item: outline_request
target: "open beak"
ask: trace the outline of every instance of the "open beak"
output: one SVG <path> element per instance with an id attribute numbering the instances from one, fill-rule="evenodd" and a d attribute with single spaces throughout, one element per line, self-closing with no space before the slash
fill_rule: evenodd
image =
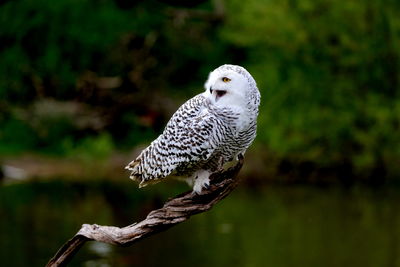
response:
<path id="1" fill-rule="evenodd" d="M 216 103 L 221 97 L 223 97 L 226 93 L 227 91 L 226 90 L 222 90 L 210 89 L 210 92 L 215 100 Z"/>

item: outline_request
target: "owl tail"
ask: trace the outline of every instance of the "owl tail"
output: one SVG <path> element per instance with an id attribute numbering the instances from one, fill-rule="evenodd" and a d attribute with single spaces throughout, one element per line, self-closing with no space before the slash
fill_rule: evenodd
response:
<path id="1" fill-rule="evenodd" d="M 148 180 L 144 179 L 140 168 L 140 164 L 141 160 L 140 159 L 136 159 L 127 165 L 125 168 L 126 169 L 130 171 L 131 171 L 130 178 L 131 179 L 135 181 L 139 182 L 139 188 L 142 188 L 148 185 L 149 184 L 155 183 L 155 181 Z"/>
<path id="2" fill-rule="evenodd" d="M 138 169 L 139 167 L 140 160 L 135 160 L 131 162 L 124 168 L 126 169 L 130 171 L 131 171 L 130 178 L 130 179 L 135 180 L 140 182 L 142 180 L 142 176 Z"/>

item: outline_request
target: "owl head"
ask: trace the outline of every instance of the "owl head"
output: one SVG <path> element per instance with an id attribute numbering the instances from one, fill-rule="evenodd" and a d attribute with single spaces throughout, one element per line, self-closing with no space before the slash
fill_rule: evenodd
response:
<path id="1" fill-rule="evenodd" d="M 254 79 L 246 69 L 237 65 L 230 65 L 226 64 L 217 68 L 209 74 L 209 76 L 205 84 L 205 90 L 204 95 L 209 99 L 211 103 L 218 107 L 234 107 L 245 108 L 254 110 L 258 108 L 260 101 L 260 94 Z"/>

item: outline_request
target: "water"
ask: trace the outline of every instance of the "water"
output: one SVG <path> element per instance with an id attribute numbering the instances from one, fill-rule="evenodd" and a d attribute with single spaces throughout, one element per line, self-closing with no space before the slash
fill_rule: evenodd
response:
<path id="1" fill-rule="evenodd" d="M 130 247 L 117 247 L 95 242 L 86 243 L 68 266 L 275 266 L 400 266 L 400 217 L 399 212 L 400 188 L 385 188 L 355 187 L 348 189 L 336 187 L 290 186 L 265 186 L 249 188 L 242 184 L 229 196 L 210 211 L 193 217 L 187 221 L 166 231 L 139 242 Z M 57 180 L 12 184 L 0 186 L 0 266 L 44 266 L 60 247 L 77 232 L 83 223 L 124 226 L 143 218 L 150 210 L 160 206 L 169 197 L 187 188 L 180 185 L 157 185 L 139 191 L 132 183 L 104 181 L 70 182 Z"/>

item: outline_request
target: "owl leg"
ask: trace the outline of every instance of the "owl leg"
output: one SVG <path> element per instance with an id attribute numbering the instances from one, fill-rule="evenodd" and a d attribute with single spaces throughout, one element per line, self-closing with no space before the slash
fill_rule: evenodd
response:
<path id="1" fill-rule="evenodd" d="M 194 175 L 194 180 L 193 191 L 198 194 L 201 193 L 201 192 L 203 188 L 207 188 L 210 184 L 210 182 L 209 178 L 211 174 L 212 173 L 206 170 L 198 170 Z"/>

